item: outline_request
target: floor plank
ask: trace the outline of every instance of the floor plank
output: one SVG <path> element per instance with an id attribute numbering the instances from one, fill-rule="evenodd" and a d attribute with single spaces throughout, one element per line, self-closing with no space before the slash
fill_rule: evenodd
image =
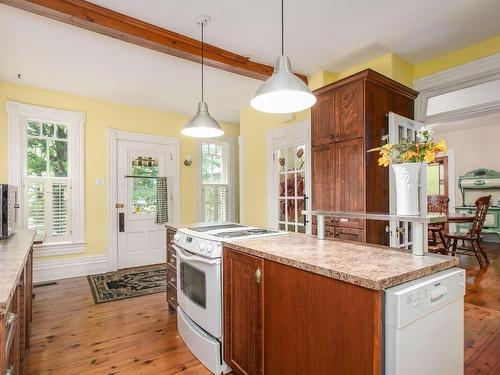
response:
<path id="1" fill-rule="evenodd" d="M 29 361 L 29 374 L 71 375 L 118 374 L 209 374 L 208 370 L 194 357 L 181 340 L 176 329 L 176 314 L 169 314 L 163 293 L 96 305 L 95 306 L 86 277 L 60 280 L 57 285 L 44 286 L 34 290 L 36 297 L 33 304 L 33 328 L 31 353 Z"/>
<path id="2" fill-rule="evenodd" d="M 179 337 L 176 327 L 176 315 L 168 312 L 163 293 L 96 305 L 95 306 L 86 277 L 61 280 L 55 284 L 34 289 L 36 296 L 33 305 L 33 328 L 31 353 L 29 361 L 29 375 L 104 375 L 119 374 L 142 375 L 165 374 L 205 375 L 210 373 L 190 352 Z M 465 299 L 465 374 L 478 374 L 493 375 L 500 374 L 500 287 L 500 244 L 489 244 L 486 249 L 492 261 L 486 269 L 480 269 L 474 257 L 460 256 L 461 266 L 467 269 L 467 293 Z"/>

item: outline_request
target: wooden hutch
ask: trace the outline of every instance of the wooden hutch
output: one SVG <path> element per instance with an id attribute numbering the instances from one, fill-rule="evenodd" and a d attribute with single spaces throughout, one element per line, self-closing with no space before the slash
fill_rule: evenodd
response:
<path id="1" fill-rule="evenodd" d="M 378 167 L 378 153 L 366 153 L 369 149 L 380 146 L 388 132 L 387 115 L 389 111 L 412 119 L 414 115 L 414 100 L 419 93 L 370 69 L 367 69 L 344 79 L 334 82 L 315 91 L 317 102 L 312 109 L 311 140 L 312 146 L 312 209 L 317 210 L 371 212 L 389 213 L 389 179 L 388 168 Z M 343 218 L 332 218 L 325 221 L 325 236 L 379 244 L 389 244 L 389 237 L 385 230 L 387 223 Z M 316 229 L 313 221 L 313 234 Z"/>

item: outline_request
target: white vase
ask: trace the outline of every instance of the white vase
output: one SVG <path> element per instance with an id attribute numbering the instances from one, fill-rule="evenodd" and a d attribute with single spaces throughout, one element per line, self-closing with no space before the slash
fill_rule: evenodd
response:
<path id="1" fill-rule="evenodd" d="M 392 164 L 395 177 L 396 199 L 396 209 L 397 215 L 419 215 L 419 179 L 421 163 L 402 163 L 400 164 Z"/>

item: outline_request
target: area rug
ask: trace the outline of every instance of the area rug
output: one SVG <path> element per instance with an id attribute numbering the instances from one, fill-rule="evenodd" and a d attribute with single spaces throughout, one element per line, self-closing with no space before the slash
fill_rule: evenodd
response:
<path id="1" fill-rule="evenodd" d="M 115 301 L 157 293 L 166 292 L 166 265 L 155 265 L 144 267 L 130 268 L 108 273 L 87 276 L 95 304 Z"/>

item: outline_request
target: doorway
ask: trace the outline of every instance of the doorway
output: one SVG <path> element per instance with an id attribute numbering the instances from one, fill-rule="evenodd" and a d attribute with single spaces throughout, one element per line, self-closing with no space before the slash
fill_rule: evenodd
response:
<path id="1" fill-rule="evenodd" d="M 442 157 L 437 157 L 435 163 L 429 164 L 427 167 L 427 195 L 441 195 L 445 196 L 449 198 L 448 167 L 448 156 L 440 156 Z"/>
<path id="2" fill-rule="evenodd" d="M 168 216 L 168 223 L 178 223 L 179 192 L 178 139 L 137 133 L 124 132 L 110 129 L 109 133 L 110 161 L 109 239 L 110 245 L 108 260 L 112 269 L 119 269 L 163 263 L 166 261 L 166 246 L 165 223 L 156 223 L 156 215 L 157 183 L 158 177 L 167 177 L 167 191 L 166 195 Z"/>

